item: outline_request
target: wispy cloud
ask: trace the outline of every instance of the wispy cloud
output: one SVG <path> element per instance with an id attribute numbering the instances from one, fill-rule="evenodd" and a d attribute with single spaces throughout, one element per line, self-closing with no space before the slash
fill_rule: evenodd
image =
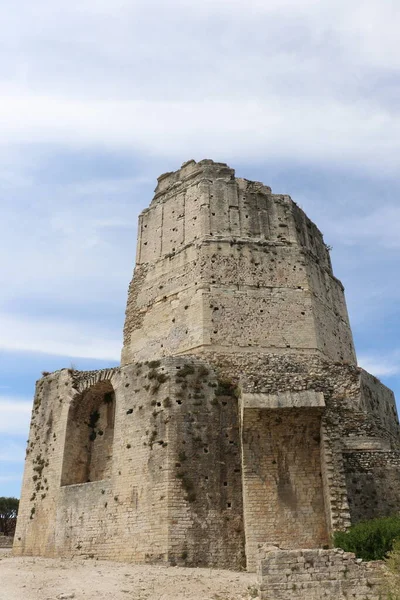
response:
<path id="1" fill-rule="evenodd" d="M 41 186 L 37 183 L 40 173 L 29 189 L 37 197 L 34 207 L 25 194 L 17 195 L 15 190 L 8 201 L 8 193 L 2 207 L 3 234 L 0 240 L 0 253 L 9 259 L 2 262 L 0 270 L 0 306 L 29 291 L 30 298 L 51 297 L 67 301 L 79 297 L 87 302 L 106 297 L 111 304 L 116 302 L 116 288 L 125 289 L 131 273 L 135 254 L 135 236 L 138 207 L 135 200 L 141 188 L 139 184 L 117 178 L 113 185 L 100 175 L 95 183 L 92 179 L 74 185 L 62 186 L 56 182 Z M 101 267 L 104 277 L 99 278 L 97 272 Z"/>
<path id="2" fill-rule="evenodd" d="M 293 159 L 318 163 L 344 160 L 362 168 L 377 168 L 392 171 L 398 167 L 397 155 L 400 151 L 400 119 L 397 113 L 370 104 L 363 99 L 339 99 L 335 102 L 330 99 L 319 99 L 319 111 L 311 110 L 310 99 L 290 96 L 285 99 L 271 91 L 261 99 L 181 101 L 146 101 L 133 100 L 106 101 L 78 99 L 70 100 L 53 95 L 36 95 L 26 90 L 15 91 L 6 88 L 2 90 L 0 101 L 0 122 L 3 144 L 26 144 L 30 143 L 63 144 L 77 148 L 94 145 L 98 147 L 130 150 L 179 159 L 183 156 L 191 155 L 195 150 L 201 155 L 221 156 L 233 161 L 245 156 L 247 160 L 256 160 L 261 154 L 266 158 Z M 382 130 L 387 132 L 382 140 Z"/>
<path id="3" fill-rule="evenodd" d="M 105 328 L 101 329 L 98 324 L 94 327 L 87 323 L 83 325 L 76 321 L 68 322 L 68 319 L 50 319 L 39 316 L 33 319 L 21 315 L 17 317 L 8 315 L 0 314 L 0 349 L 15 350 L 44 353 L 69 357 L 75 357 L 105 359 L 112 361 L 119 360 L 122 343 L 120 339 L 111 331 Z"/>
<path id="4" fill-rule="evenodd" d="M 23 398 L 15 398 L 8 396 L 0 395 L 0 433 L 11 435 L 9 434 L 28 434 L 32 407 L 32 400 L 28 400 Z"/>
<path id="5" fill-rule="evenodd" d="M 358 359 L 359 365 L 367 371 L 376 376 L 389 377 L 400 374 L 400 352 L 394 352 L 387 356 L 371 355 L 360 355 Z"/>

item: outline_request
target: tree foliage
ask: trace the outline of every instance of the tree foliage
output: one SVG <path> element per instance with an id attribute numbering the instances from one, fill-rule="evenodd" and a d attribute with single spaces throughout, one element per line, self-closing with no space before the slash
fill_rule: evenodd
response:
<path id="1" fill-rule="evenodd" d="M 14 534 L 19 504 L 19 500 L 17 498 L 9 497 L 0 497 L 0 532 L 7 536 Z"/>

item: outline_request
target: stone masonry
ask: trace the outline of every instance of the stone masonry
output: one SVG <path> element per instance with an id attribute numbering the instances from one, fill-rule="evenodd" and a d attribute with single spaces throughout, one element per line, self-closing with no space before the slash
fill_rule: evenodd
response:
<path id="1" fill-rule="evenodd" d="M 12 547 L 13 543 L 13 537 L 8 536 L 0 535 L 0 548 L 8 548 Z"/>
<path id="2" fill-rule="evenodd" d="M 161 175 L 151 205 L 140 214 L 136 264 L 129 290 L 120 367 L 90 373 L 66 369 L 46 375 L 37 382 L 14 549 L 16 555 L 67 556 L 94 556 L 107 559 L 256 570 L 260 545 L 267 543 L 285 549 L 329 547 L 333 530 L 342 530 L 361 519 L 390 514 L 400 510 L 400 443 L 399 424 L 392 392 L 371 375 L 358 368 L 342 285 L 332 273 L 329 251 L 319 230 L 289 196 L 274 194 L 262 183 L 238 179 L 226 164 L 205 160 L 186 162 L 178 172 Z"/>
<path id="3" fill-rule="evenodd" d="M 345 552 L 339 549 L 321 550 L 301 550 L 283 551 L 276 548 L 266 548 L 263 553 L 258 570 L 259 587 L 261 600 L 346 600 L 350 598 L 354 600 L 382 600 L 382 583 L 384 578 L 383 563 L 379 562 L 364 562 L 360 559 L 356 559 L 354 554 Z"/>

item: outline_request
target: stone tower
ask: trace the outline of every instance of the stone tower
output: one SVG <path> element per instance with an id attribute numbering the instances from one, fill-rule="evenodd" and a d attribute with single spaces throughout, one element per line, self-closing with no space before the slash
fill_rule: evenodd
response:
<path id="1" fill-rule="evenodd" d="M 234 170 L 223 164 L 204 159 L 199 164 L 189 160 L 179 171 L 160 176 L 152 204 L 140 215 L 135 274 L 130 287 L 124 332 L 125 336 L 121 364 L 128 364 L 133 361 L 185 354 L 208 354 L 213 353 L 235 355 L 252 352 L 260 356 L 273 353 L 314 353 L 334 361 L 356 364 L 355 354 L 342 285 L 333 275 L 328 250 L 318 229 L 288 196 L 272 194 L 270 188 L 260 183 L 235 178 Z"/>
<path id="2" fill-rule="evenodd" d="M 206 160 L 186 162 L 179 171 L 160 176 L 151 206 L 140 215 L 136 267 L 129 289 L 121 367 L 89 373 L 65 369 L 45 376 L 37 382 L 14 553 L 51 556 L 94 555 L 102 558 L 218 567 L 255 569 L 259 545 L 267 542 L 289 548 L 328 546 L 332 531 L 366 518 L 390 514 L 400 509 L 400 432 L 393 394 L 375 378 L 357 366 L 342 284 L 333 276 L 329 252 L 318 229 L 288 196 L 273 194 L 266 185 L 238 178 L 226 164 Z"/>

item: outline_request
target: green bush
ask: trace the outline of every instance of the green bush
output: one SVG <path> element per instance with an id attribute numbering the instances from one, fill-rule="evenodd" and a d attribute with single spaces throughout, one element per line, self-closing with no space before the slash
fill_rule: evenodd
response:
<path id="1" fill-rule="evenodd" d="M 335 532 L 333 538 L 334 545 L 341 548 L 346 551 L 355 553 L 357 557 L 366 560 L 383 560 L 393 548 L 396 538 L 400 538 L 400 516 L 391 516 L 358 523 L 350 528 L 347 532 Z"/>

